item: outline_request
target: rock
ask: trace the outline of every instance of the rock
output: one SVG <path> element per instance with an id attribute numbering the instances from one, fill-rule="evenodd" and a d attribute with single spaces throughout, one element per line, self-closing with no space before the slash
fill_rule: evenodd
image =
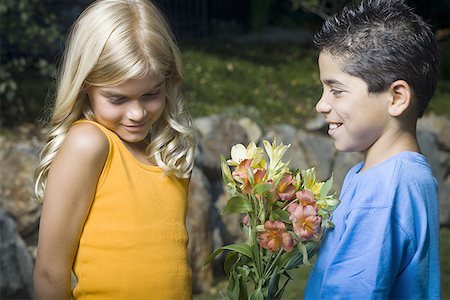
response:
<path id="1" fill-rule="evenodd" d="M 201 154 L 201 158 L 198 162 L 198 166 L 202 168 L 204 173 L 211 182 L 217 180 L 220 176 L 221 172 L 220 167 L 220 156 L 223 155 L 229 159 L 232 146 L 238 143 L 247 144 L 248 140 L 245 130 L 235 121 L 228 118 L 214 116 L 209 119 L 202 117 L 200 124 L 197 120 L 195 124 L 202 127 L 203 133 L 200 139 L 199 144 Z M 204 129 L 206 126 L 208 129 Z"/>
<path id="2" fill-rule="evenodd" d="M 286 152 L 284 156 L 284 161 L 290 161 L 289 166 L 292 169 L 301 168 L 299 169 L 304 169 L 309 167 L 309 165 L 300 140 L 298 137 L 296 128 L 292 126 L 284 124 L 279 124 L 281 125 L 276 125 L 268 129 L 267 133 L 264 135 L 263 139 L 269 141 L 271 144 L 275 139 L 277 143 L 282 143 L 286 145 L 290 144 L 290 146 Z M 264 148 L 262 144 L 260 146 Z"/>
<path id="3" fill-rule="evenodd" d="M 238 122 L 240 126 L 244 129 L 247 135 L 249 141 L 254 141 L 257 145 L 262 135 L 262 131 L 260 127 L 254 122 L 251 119 L 247 118 L 241 118 Z"/>
<path id="4" fill-rule="evenodd" d="M 8 211 L 17 221 L 17 226 L 20 233 L 23 237 L 32 239 L 31 243 L 37 242 L 37 231 L 40 214 L 40 205 L 32 201 L 34 184 L 33 174 L 38 163 L 38 152 L 40 151 L 42 144 L 36 141 L 19 139 L 15 140 L 3 138 L 0 141 L 0 160 L 1 164 L 0 173 L 0 203 L 1 207 Z"/>
<path id="5" fill-rule="evenodd" d="M 193 293 L 200 293 L 208 291 L 212 287 L 213 275 L 212 266 L 210 265 L 203 268 L 204 263 L 213 250 L 209 217 L 211 213 L 212 200 L 209 191 L 209 182 L 200 169 L 194 167 L 189 188 L 187 223 L 187 227 L 189 235 L 189 243 L 188 247 L 190 263 L 193 277 Z"/>
<path id="6" fill-rule="evenodd" d="M 0 272 L 1 276 L 0 285 L 0 294 L 3 299 L 33 299 L 33 287 L 32 276 L 34 265 L 34 260 L 28 251 L 25 243 L 18 233 L 15 221 L 4 209 L 0 207 L 0 225 L 1 230 L 0 257 Z"/>
<path id="7" fill-rule="evenodd" d="M 333 141 L 329 138 L 322 135 L 311 133 L 306 132 L 302 130 L 299 130 L 297 135 L 300 141 L 300 144 L 304 150 L 308 162 L 307 165 L 309 167 L 315 167 L 318 179 L 323 181 L 328 179 L 331 175 L 332 168 L 334 159 L 336 152 Z"/>
<path id="8" fill-rule="evenodd" d="M 418 130 L 426 130 L 431 132 L 435 134 L 438 139 L 438 142 L 441 149 L 446 151 L 450 151 L 450 119 L 444 116 L 439 116 L 432 114 L 425 116 L 418 121 Z"/>
<path id="9" fill-rule="evenodd" d="M 445 177 L 444 171 L 441 164 L 440 158 L 440 154 L 438 146 L 438 139 L 436 135 L 430 131 L 423 129 L 419 129 L 417 132 L 418 141 L 422 152 L 431 168 L 432 172 L 439 184 L 438 194 L 440 211 L 439 212 L 440 224 L 450 224 L 450 200 L 448 196 L 448 191 L 445 187 Z"/>
<path id="10" fill-rule="evenodd" d="M 243 216 L 243 214 L 232 213 L 230 214 L 222 214 L 222 212 L 225 207 L 230 196 L 229 192 L 225 192 L 219 196 L 215 203 L 215 207 L 220 215 L 222 226 L 221 238 L 222 238 L 224 244 L 238 243 L 246 241 L 246 235 L 243 231 L 240 226 Z"/>

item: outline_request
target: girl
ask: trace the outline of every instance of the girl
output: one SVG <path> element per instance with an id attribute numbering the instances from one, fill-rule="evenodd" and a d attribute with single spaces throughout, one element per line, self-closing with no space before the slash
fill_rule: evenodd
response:
<path id="1" fill-rule="evenodd" d="M 191 277 L 187 253 L 187 232 L 185 226 L 188 178 L 193 166 L 194 140 L 190 119 L 182 111 L 178 87 L 182 79 L 180 54 L 165 20 L 155 6 L 145 0 L 99 0 L 90 5 L 75 22 L 68 39 L 65 55 L 60 72 L 56 98 L 48 141 L 41 154 L 41 161 L 36 172 L 36 195 L 43 203 L 34 280 L 36 299 L 186 299 L 191 298 Z M 71 292 L 71 273 L 73 269 L 77 283 Z"/>

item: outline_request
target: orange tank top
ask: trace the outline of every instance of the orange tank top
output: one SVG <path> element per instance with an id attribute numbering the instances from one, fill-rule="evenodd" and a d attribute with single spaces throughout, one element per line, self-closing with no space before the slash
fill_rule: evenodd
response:
<path id="1" fill-rule="evenodd" d="M 189 267 L 187 250 L 188 236 L 185 225 L 187 205 L 188 180 L 165 176 L 161 168 L 143 164 L 134 157 L 116 134 L 95 122 L 84 120 L 76 122 L 87 122 L 96 126 L 104 132 L 109 141 L 109 152 L 97 185 L 95 196 L 82 232 L 73 267 L 78 282 L 73 291 L 73 299 L 192 299 L 191 271 Z"/>

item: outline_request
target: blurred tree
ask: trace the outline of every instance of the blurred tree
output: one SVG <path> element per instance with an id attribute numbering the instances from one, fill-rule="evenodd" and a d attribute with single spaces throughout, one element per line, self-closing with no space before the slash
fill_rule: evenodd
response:
<path id="1" fill-rule="evenodd" d="M 301 9 L 306 11 L 317 15 L 324 19 L 326 19 L 338 11 L 342 8 L 347 4 L 352 2 L 352 0 L 291 0 L 293 5 L 293 9 L 296 10 Z"/>
<path id="2" fill-rule="evenodd" d="M 271 8 L 272 0 L 251 0 L 250 3 L 250 27 L 251 31 L 255 31 L 255 32 L 259 31 L 268 25 L 270 13 Z"/>
<path id="3" fill-rule="evenodd" d="M 43 82 L 47 84 L 50 78 L 54 77 L 56 69 L 55 65 L 51 60 L 49 48 L 53 45 L 58 45 L 62 40 L 62 36 L 58 29 L 55 14 L 48 8 L 52 5 L 52 1 L 29 0 L 5 0 L 0 3 L 0 61 L 1 65 L 0 74 L 0 126 L 11 126 L 26 119 L 30 115 L 39 113 L 42 108 L 43 99 L 35 99 L 36 96 L 45 97 L 46 92 L 35 94 L 36 90 L 48 88 L 38 84 Z M 23 93 L 26 87 L 27 92 Z"/>

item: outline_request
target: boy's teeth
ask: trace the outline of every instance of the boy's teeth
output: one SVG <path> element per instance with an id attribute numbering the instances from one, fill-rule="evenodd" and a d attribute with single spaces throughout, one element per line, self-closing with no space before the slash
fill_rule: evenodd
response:
<path id="1" fill-rule="evenodd" d="M 329 125 L 329 129 L 333 130 L 334 129 L 339 128 L 337 127 L 341 126 L 336 123 L 330 123 Z"/>

